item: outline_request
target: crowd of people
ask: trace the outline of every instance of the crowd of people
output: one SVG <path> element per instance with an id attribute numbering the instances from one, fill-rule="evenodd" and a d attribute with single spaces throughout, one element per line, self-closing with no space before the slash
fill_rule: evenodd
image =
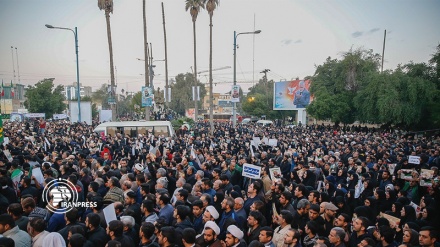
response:
<path id="1" fill-rule="evenodd" d="M 48 122 L 3 122 L 5 142 L 1 145 L 0 166 L 0 246 L 35 247 L 65 246 L 78 247 L 88 246 L 197 247 L 270 247 L 419 246 L 428 247 L 439 246 L 440 206 L 438 171 L 440 164 L 440 136 L 418 136 L 395 130 L 384 130 L 362 127 L 338 128 L 321 125 L 306 125 L 294 127 L 239 125 L 235 129 L 228 123 L 215 123 L 215 128 L 211 136 L 209 123 L 200 122 L 191 129 L 179 129 L 174 136 L 155 136 L 153 132 L 141 133 L 134 137 L 120 133 L 106 136 L 93 132 L 94 126 L 63 121 Z M 77 194 L 76 201 L 91 203 L 86 207 L 63 207 L 71 198 L 59 198 L 57 191 L 44 189 L 56 181 L 66 181 L 73 185 L 72 191 Z M 259 167 L 258 177 L 249 178 L 244 170 L 250 165 Z"/>

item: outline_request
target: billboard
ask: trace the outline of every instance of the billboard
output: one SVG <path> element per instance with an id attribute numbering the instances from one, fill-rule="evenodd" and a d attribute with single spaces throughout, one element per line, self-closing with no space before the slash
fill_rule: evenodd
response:
<path id="1" fill-rule="evenodd" d="M 296 80 L 292 81 L 275 82 L 274 87 L 274 95 L 273 110 L 294 110 L 304 108 L 308 106 L 313 99 L 309 92 L 311 81 L 309 80 Z"/>
<path id="2" fill-rule="evenodd" d="M 89 125 L 93 124 L 92 123 L 92 119 L 91 102 L 85 102 L 81 101 L 80 103 L 81 111 L 81 122 L 85 122 Z M 70 117 L 70 121 L 73 122 L 77 122 L 78 120 L 78 103 L 74 101 L 69 101 Z"/>
<path id="3" fill-rule="evenodd" d="M 143 86 L 142 89 L 142 107 L 149 107 L 153 106 L 154 97 L 154 93 L 152 88 Z"/>
<path id="4" fill-rule="evenodd" d="M 186 109 L 185 112 L 185 116 L 194 120 L 195 120 L 195 108 L 188 108 L 190 109 Z"/>
<path id="5" fill-rule="evenodd" d="M 233 85 L 231 91 L 231 102 L 238 103 L 240 102 L 239 94 L 240 88 L 240 86 L 238 85 Z"/>

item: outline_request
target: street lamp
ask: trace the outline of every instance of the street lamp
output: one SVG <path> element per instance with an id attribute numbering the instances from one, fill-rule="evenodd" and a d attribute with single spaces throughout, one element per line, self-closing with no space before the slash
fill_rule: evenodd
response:
<path id="1" fill-rule="evenodd" d="M 233 53 L 234 57 L 233 80 L 233 85 L 235 86 L 237 82 L 236 81 L 236 50 L 237 46 L 236 41 L 238 36 L 242 34 L 257 34 L 261 33 L 261 30 L 255 30 L 257 31 L 249 32 L 242 32 L 237 34 L 235 30 L 234 33 L 234 51 Z M 237 127 L 236 126 L 236 102 L 234 102 L 233 105 L 233 128 Z"/>
<path id="2" fill-rule="evenodd" d="M 150 85 L 151 88 L 154 89 L 153 79 L 154 77 L 154 71 L 153 69 L 157 66 L 153 64 L 155 63 L 153 62 L 158 62 L 165 61 L 165 59 L 162 59 L 158 60 L 154 60 L 150 61 L 149 68 Z M 139 58 L 135 58 L 139 61 L 144 61 L 146 60 Z M 145 74 L 140 74 L 143 75 Z"/>
<path id="3" fill-rule="evenodd" d="M 81 122 L 81 115 L 80 96 L 80 90 L 79 73 L 79 69 L 78 50 L 78 36 L 77 27 L 75 27 L 75 29 L 60 27 L 55 27 L 51 25 L 47 24 L 45 26 L 50 29 L 56 29 L 69 30 L 73 32 L 75 41 L 76 62 L 76 66 L 77 86 L 77 91 L 78 111 L 78 122 Z"/>

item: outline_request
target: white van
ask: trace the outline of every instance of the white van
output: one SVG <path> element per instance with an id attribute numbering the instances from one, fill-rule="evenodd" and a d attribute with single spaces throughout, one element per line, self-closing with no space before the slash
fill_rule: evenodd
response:
<path id="1" fill-rule="evenodd" d="M 261 127 L 273 125 L 273 121 L 269 120 L 259 120 L 256 122 L 257 126 L 261 126 Z"/>
<path id="2" fill-rule="evenodd" d="M 118 133 L 124 135 L 128 135 L 131 137 L 136 137 L 140 134 L 144 135 L 148 135 L 149 132 L 152 132 L 154 136 L 162 135 L 166 137 L 171 137 L 175 135 L 174 130 L 170 121 L 124 121 L 120 122 L 106 122 L 99 125 L 93 131 L 99 134 L 103 133 L 106 135 L 110 135 L 114 136 Z"/>

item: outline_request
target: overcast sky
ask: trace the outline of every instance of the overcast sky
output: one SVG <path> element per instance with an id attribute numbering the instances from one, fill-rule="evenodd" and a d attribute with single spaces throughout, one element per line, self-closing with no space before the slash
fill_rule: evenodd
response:
<path id="1" fill-rule="evenodd" d="M 261 71 L 269 68 L 268 78 L 277 81 L 313 75 L 316 65 L 323 63 L 328 56 L 339 57 L 351 48 L 363 47 L 381 53 L 385 28 L 387 32 L 384 69 L 394 69 L 399 63 L 416 62 L 427 62 L 440 40 L 440 14 L 440 0 L 372 0 L 368 1 L 302 0 L 220 0 L 220 5 L 213 15 L 213 69 L 232 67 L 213 72 L 213 81 L 218 83 L 214 91 L 229 91 L 233 76 L 233 32 L 262 31 L 257 35 L 239 35 L 237 42 L 237 80 L 245 90 L 262 76 Z M 99 10 L 96 0 L 0 0 L 0 78 L 9 83 L 13 77 L 11 46 L 17 47 L 21 82 L 26 85 L 33 84 L 44 78 L 56 78 L 55 83 L 66 85 L 76 81 L 74 38 L 72 32 L 45 28 L 45 24 L 71 28 L 78 27 L 80 74 L 80 82 L 96 89 L 110 81 L 108 45 L 104 12 Z M 114 11 L 110 18 L 113 43 L 114 63 L 117 69 L 116 79 L 119 90 L 139 91 L 143 83 L 144 64 L 135 58 L 143 58 L 142 0 L 114 0 Z M 191 15 L 184 10 L 185 0 L 164 0 L 168 46 L 168 64 L 170 78 L 180 73 L 192 72 L 193 63 L 193 41 Z M 152 42 L 154 60 L 164 60 L 164 48 L 161 1 L 147 0 L 147 14 L 148 42 Z M 208 70 L 209 60 L 209 18 L 206 11 L 202 11 L 197 20 L 197 61 L 198 71 Z M 163 88 L 165 80 L 165 62 L 156 61 L 154 85 Z M 208 82 L 208 73 L 201 73 L 200 80 L 203 84 Z M 17 83 L 18 77 L 16 50 L 13 49 Z"/>

